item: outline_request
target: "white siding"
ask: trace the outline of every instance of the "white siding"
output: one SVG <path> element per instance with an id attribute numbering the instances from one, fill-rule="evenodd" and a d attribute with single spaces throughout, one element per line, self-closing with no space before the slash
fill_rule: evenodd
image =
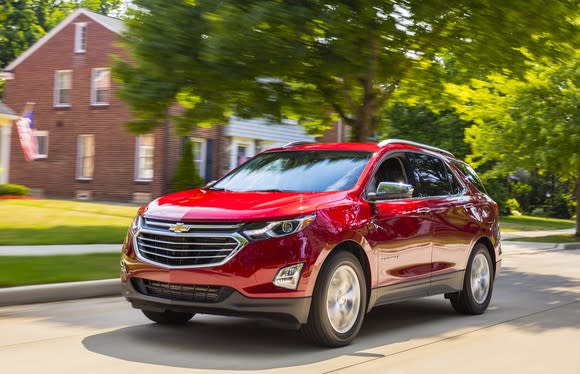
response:
<path id="1" fill-rule="evenodd" d="M 310 136 L 306 134 L 303 127 L 291 121 L 287 121 L 283 124 L 269 124 L 265 119 L 257 119 L 245 120 L 234 117 L 232 117 L 226 127 L 225 132 L 225 136 L 239 137 L 263 140 L 283 144 L 296 141 L 314 141 L 314 137 Z"/>

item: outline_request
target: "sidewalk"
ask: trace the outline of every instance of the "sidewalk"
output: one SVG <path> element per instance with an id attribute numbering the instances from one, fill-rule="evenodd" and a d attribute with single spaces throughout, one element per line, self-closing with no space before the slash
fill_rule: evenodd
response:
<path id="1" fill-rule="evenodd" d="M 503 231 L 501 235 L 502 239 L 509 239 L 523 237 L 527 238 L 548 236 L 551 235 L 571 235 L 575 233 L 575 229 L 573 228 L 571 229 L 552 230 L 532 231 L 526 231 L 504 232 Z"/>
<path id="2" fill-rule="evenodd" d="M 47 245 L 25 246 L 0 246 L 0 256 L 37 256 L 60 255 L 70 255 L 96 253 L 120 253 L 121 249 L 121 244 L 84 244 L 79 245 Z"/>

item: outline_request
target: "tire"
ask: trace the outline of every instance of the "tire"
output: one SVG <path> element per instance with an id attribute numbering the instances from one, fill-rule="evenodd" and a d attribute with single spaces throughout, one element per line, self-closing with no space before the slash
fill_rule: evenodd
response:
<path id="1" fill-rule="evenodd" d="M 330 255 L 322 267 L 318 277 L 314 291 L 311 307 L 307 324 L 303 325 L 301 329 L 304 335 L 316 344 L 331 347 L 338 347 L 347 345 L 351 343 L 360 329 L 366 312 L 367 300 L 367 289 L 364 274 L 360 262 L 353 254 L 342 250 Z"/>
<path id="2" fill-rule="evenodd" d="M 450 302 L 455 311 L 461 314 L 474 315 L 478 315 L 485 312 L 491 300 L 494 282 L 494 274 L 493 265 L 490 254 L 486 246 L 481 243 L 477 243 L 474 247 L 468 261 L 464 279 L 463 290 L 449 295 Z"/>
<path id="3" fill-rule="evenodd" d="M 181 325 L 187 323 L 196 313 L 187 313 L 177 312 L 169 310 L 165 310 L 164 312 L 157 312 L 145 310 L 142 310 L 142 313 L 149 319 L 154 322 L 165 325 Z"/>

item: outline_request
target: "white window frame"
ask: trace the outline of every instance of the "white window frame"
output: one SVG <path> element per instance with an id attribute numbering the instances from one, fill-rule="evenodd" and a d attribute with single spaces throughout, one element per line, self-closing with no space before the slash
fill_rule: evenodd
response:
<path id="1" fill-rule="evenodd" d="M 45 137 L 46 139 L 46 153 L 37 153 L 37 159 L 44 159 L 48 158 L 49 142 L 49 131 L 33 130 L 33 134 L 37 139 L 37 145 L 38 143 L 38 137 Z M 40 147 L 38 150 L 40 151 Z"/>
<path id="2" fill-rule="evenodd" d="M 197 171 L 200 177 L 205 180 L 206 178 L 207 155 L 207 139 L 201 138 L 190 137 L 191 143 L 200 143 L 200 160 L 195 160 L 195 152 L 194 154 L 194 158 L 193 162 L 198 166 L 196 163 L 199 161 L 200 164 L 196 171 Z"/>
<path id="3" fill-rule="evenodd" d="M 137 136 L 135 143 L 135 182 L 149 182 L 153 181 L 154 175 L 155 140 L 154 134 L 146 134 L 148 135 Z M 145 136 L 151 136 L 153 139 L 153 153 L 151 157 L 153 158 L 151 173 L 151 178 L 145 178 L 141 176 L 141 161 L 142 157 L 140 153 L 141 147 L 141 139 Z"/>
<path id="4" fill-rule="evenodd" d="M 82 134 L 78 136 L 77 151 L 77 162 L 76 180 L 92 180 L 94 176 L 95 163 L 96 155 L 95 149 L 96 147 L 96 143 L 94 134 Z M 85 157 L 84 141 L 82 140 L 87 137 L 93 137 L 93 168 L 91 176 L 87 176 L 83 175 L 83 160 Z"/>
<path id="5" fill-rule="evenodd" d="M 54 78 L 54 90 L 53 94 L 54 98 L 54 107 L 70 107 L 72 104 L 72 90 L 73 86 L 72 82 L 73 76 L 73 70 L 56 70 Z M 70 73 L 71 78 L 71 82 L 69 90 L 71 91 L 70 99 L 70 103 L 61 103 L 60 100 L 60 81 L 61 81 L 60 77 L 61 73 Z"/>
<path id="6" fill-rule="evenodd" d="M 102 71 L 109 71 L 110 73 L 111 68 L 94 68 L 92 69 L 91 78 L 91 105 L 96 106 L 105 106 L 109 105 L 109 101 L 111 93 L 111 84 L 110 75 L 109 78 L 109 85 L 107 97 L 107 101 L 105 102 L 98 102 L 96 101 L 97 97 L 97 88 L 95 82 L 97 72 Z"/>
<path id="7" fill-rule="evenodd" d="M 247 152 L 246 157 L 253 157 L 255 154 L 255 146 L 254 139 L 233 137 L 230 146 L 230 171 L 238 166 L 238 161 L 239 157 L 238 152 L 238 146 L 244 146 L 247 148 Z"/>
<path id="8" fill-rule="evenodd" d="M 74 48 L 74 52 L 77 53 L 84 53 L 86 52 L 87 40 L 86 35 L 87 37 L 87 23 L 75 23 L 75 31 Z"/>

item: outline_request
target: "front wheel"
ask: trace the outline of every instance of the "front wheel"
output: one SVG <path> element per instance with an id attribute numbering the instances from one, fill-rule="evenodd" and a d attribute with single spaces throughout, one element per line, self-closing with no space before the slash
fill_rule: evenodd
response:
<path id="1" fill-rule="evenodd" d="M 311 309 L 307 324 L 302 327 L 303 333 L 315 343 L 331 347 L 339 347 L 349 344 L 354 338 L 360 329 L 365 314 L 367 297 L 365 279 L 361 265 L 357 258 L 349 252 L 341 251 L 331 255 L 322 268 L 314 292 Z"/>
<path id="2" fill-rule="evenodd" d="M 187 313 L 177 312 L 169 310 L 165 310 L 164 312 L 157 312 L 145 310 L 142 310 L 142 313 L 150 320 L 160 324 L 171 325 L 179 325 L 187 323 L 195 314 L 193 313 Z"/>
<path id="3" fill-rule="evenodd" d="M 475 246 L 469 258 L 464 281 L 463 290 L 459 292 L 451 294 L 449 297 L 451 304 L 457 313 L 475 315 L 484 313 L 490 302 L 492 294 L 494 281 L 493 267 L 491 257 L 486 246 L 478 242 Z"/>

